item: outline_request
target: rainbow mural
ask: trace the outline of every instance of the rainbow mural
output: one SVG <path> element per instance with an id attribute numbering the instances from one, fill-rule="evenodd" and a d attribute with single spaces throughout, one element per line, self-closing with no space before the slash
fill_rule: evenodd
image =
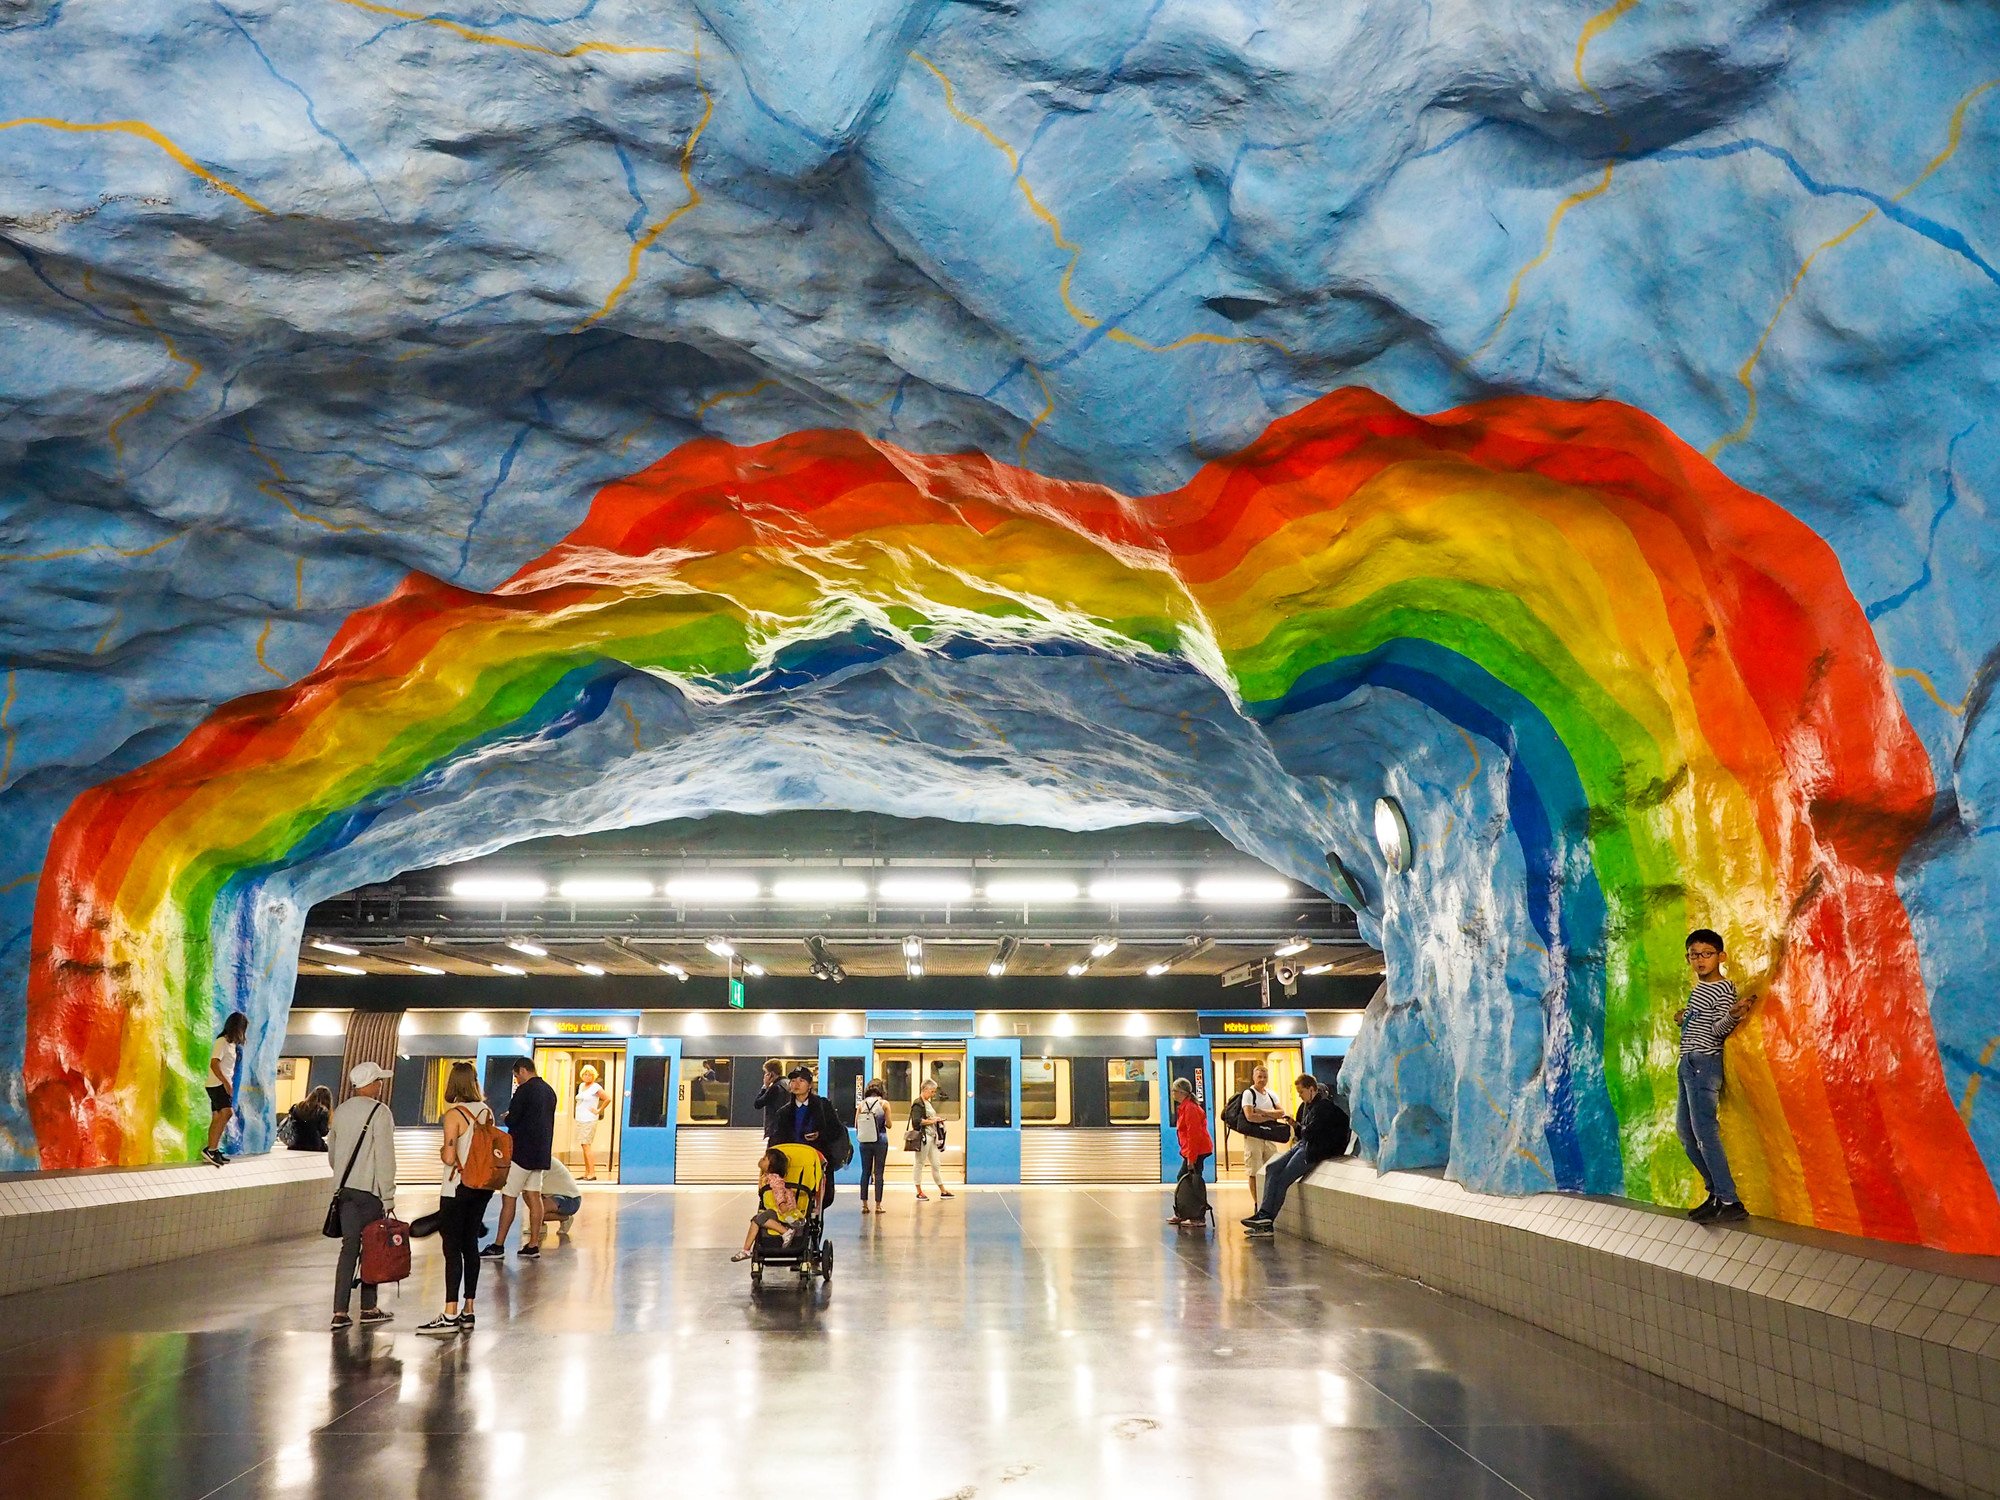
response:
<path id="1" fill-rule="evenodd" d="M 707 698 L 781 692 L 843 662 L 857 627 L 919 650 L 1072 641 L 1205 672 L 1265 726 L 1375 685 L 1416 698 L 1507 758 L 1507 807 L 1529 874 L 1531 941 L 1548 955 L 1546 1172 L 1558 1186 L 1685 1202 L 1692 1181 L 1672 1134 L 1673 1014 L 1686 990 L 1680 943 L 1689 925 L 1721 927 L 1757 1010 L 1730 1046 L 1729 1121 L 1737 1176 L 1752 1210 L 1833 1229 L 1966 1251 L 2000 1251 L 2000 1200 L 1947 1093 L 1912 935 L 1893 877 L 1932 805 L 1931 769 L 1833 553 L 1807 526 L 1724 476 L 1651 418 L 1626 406 L 1517 397 L 1418 417 L 1365 390 L 1322 397 L 1170 493 L 1141 497 L 1041 476 L 979 454 L 919 455 L 846 431 L 807 431 L 748 448 L 702 439 L 600 492 L 574 533 L 488 594 L 418 576 L 346 622 L 315 671 L 293 685 L 226 704 L 168 755 L 79 796 L 57 829 L 36 896 L 25 1077 L 42 1163 L 52 1167 L 187 1157 L 207 1116 L 198 1085 L 212 1019 L 244 983 L 216 954 L 262 879 L 353 838 L 362 809 L 506 734 L 602 711 L 608 681 L 636 667 Z"/>

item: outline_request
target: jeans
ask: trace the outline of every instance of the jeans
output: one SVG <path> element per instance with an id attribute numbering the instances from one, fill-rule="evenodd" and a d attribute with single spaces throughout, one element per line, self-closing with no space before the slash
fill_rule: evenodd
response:
<path id="1" fill-rule="evenodd" d="M 362 1232 L 366 1225 L 384 1217 L 385 1209 L 381 1199 L 375 1194 L 344 1187 L 339 1193 L 339 1209 L 342 1239 L 336 1274 L 335 1309 L 343 1314 L 349 1311 L 353 1281 L 360 1256 Z M 363 1283 L 361 1301 L 363 1311 L 373 1309 L 377 1304 L 377 1287 Z"/>
<path id="2" fill-rule="evenodd" d="M 440 1199 L 439 1234 L 445 1265 L 445 1301 L 455 1303 L 460 1300 L 461 1290 L 466 1301 L 475 1299 L 480 1270 L 479 1251 L 485 1213 L 493 1195 L 492 1190 L 471 1189 L 460 1183 L 451 1195 Z"/>
<path id="3" fill-rule="evenodd" d="M 1270 1162 L 1266 1168 L 1263 1193 L 1258 1206 L 1257 1217 L 1268 1220 L 1275 1220 L 1291 1187 L 1301 1180 L 1319 1163 L 1307 1155 L 1304 1145 L 1294 1145 Z"/>
<path id="4" fill-rule="evenodd" d="M 1683 1147 L 1711 1196 L 1724 1203 L 1737 1202 L 1737 1193 L 1719 1130 L 1719 1098 L 1723 1083 L 1723 1061 L 1720 1053 L 1694 1053 L 1681 1056 L 1678 1071 L 1677 1128 Z"/>
<path id="5" fill-rule="evenodd" d="M 889 1142 L 879 1137 L 876 1141 L 859 1143 L 857 1148 L 861 1167 L 861 1199 L 866 1203 L 872 1181 L 874 1200 L 878 1206 L 882 1201 Z"/>

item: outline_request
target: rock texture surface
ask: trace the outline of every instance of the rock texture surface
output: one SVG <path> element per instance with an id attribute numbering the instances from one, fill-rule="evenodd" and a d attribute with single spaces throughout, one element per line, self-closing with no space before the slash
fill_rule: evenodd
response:
<path id="1" fill-rule="evenodd" d="M 1667 1117 L 1679 934 L 1695 921 L 1724 929 L 1760 1012 L 1732 1051 L 1729 1129 L 1761 1210 L 1893 1238 L 1999 1249 L 2000 1028 L 1986 900 L 2000 857 L 1991 679 L 2000 605 L 1989 497 L 2000 483 L 2000 18 L 1947 3 L 1349 5 L 852 3 L 825 17 L 761 0 L 414 8 L 365 0 L 15 0 L 0 22 L 0 1165 L 184 1156 L 212 1018 L 242 1000 L 256 1015 L 247 1095 L 277 1048 L 304 906 L 349 882 L 571 825 L 813 803 L 1076 823 L 1201 815 L 1274 864 L 1356 895 L 1391 964 L 1349 1084 L 1371 1150 L 1494 1189 L 1556 1184 L 1679 1201 L 1691 1190 Z M 1387 871 L 1371 831 L 1385 794 L 1412 823 L 1413 868 Z"/>

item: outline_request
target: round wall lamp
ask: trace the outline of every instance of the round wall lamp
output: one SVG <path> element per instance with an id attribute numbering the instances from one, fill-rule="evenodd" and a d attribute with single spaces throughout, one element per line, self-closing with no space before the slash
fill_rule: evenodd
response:
<path id="1" fill-rule="evenodd" d="M 1336 889 L 1335 893 L 1340 900 L 1354 910 L 1359 911 L 1365 907 L 1365 901 L 1358 881 L 1336 852 L 1328 851 L 1325 857 L 1327 867 Z"/>
<path id="2" fill-rule="evenodd" d="M 1388 869 L 1392 873 L 1401 872 L 1409 866 L 1412 852 L 1408 823 L 1399 803 L 1391 797 L 1381 797 L 1375 802 L 1373 816 L 1375 837 Z"/>

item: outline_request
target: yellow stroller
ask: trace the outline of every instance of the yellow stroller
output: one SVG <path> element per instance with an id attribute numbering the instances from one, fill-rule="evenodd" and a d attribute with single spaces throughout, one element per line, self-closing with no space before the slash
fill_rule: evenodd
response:
<path id="1" fill-rule="evenodd" d="M 766 1229 L 758 1234 L 751 1248 L 751 1285 L 760 1286 L 765 1266 L 795 1266 L 803 1282 L 816 1273 L 823 1278 L 830 1277 L 833 1261 L 833 1246 L 824 1236 L 822 1195 L 826 1171 L 824 1157 L 812 1146 L 786 1143 L 768 1148 L 785 1158 L 785 1180 L 802 1197 L 807 1209 L 803 1220 L 789 1237 Z M 777 1206 L 769 1189 L 760 1183 L 760 1207 L 774 1210 Z"/>

